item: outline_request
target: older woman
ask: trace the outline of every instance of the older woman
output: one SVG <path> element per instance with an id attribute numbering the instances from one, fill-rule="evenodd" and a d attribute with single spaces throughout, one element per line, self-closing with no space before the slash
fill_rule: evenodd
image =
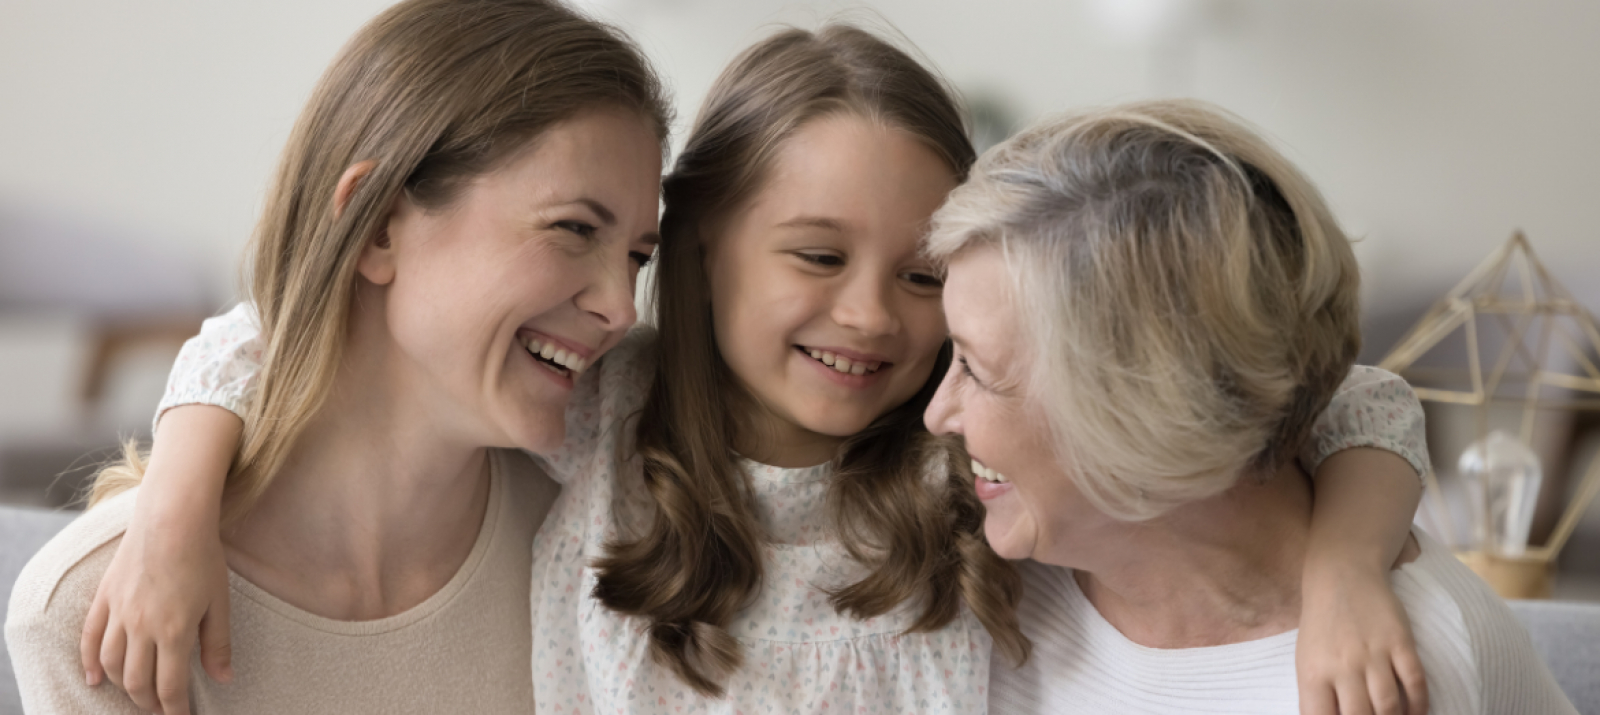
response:
<path id="1" fill-rule="evenodd" d="M 964 435 L 987 511 L 986 534 L 999 554 L 1023 560 L 1028 592 L 1021 616 L 1037 647 L 1031 660 L 1018 670 L 999 669 L 993 679 L 992 708 L 1003 713 L 1295 712 L 1299 705 L 1293 661 L 1313 494 L 1295 459 L 1311 423 L 1349 372 L 1359 345 L 1356 264 L 1347 241 L 1314 188 L 1277 152 L 1225 114 L 1195 102 L 1157 102 L 1058 119 L 1025 132 L 986 155 L 937 216 L 929 247 L 950 269 L 944 300 L 957 357 L 925 419 L 934 431 Z M 1444 548 L 1419 533 L 1395 565 L 1390 578 L 1412 621 L 1434 713 L 1573 713 L 1507 608 Z"/>

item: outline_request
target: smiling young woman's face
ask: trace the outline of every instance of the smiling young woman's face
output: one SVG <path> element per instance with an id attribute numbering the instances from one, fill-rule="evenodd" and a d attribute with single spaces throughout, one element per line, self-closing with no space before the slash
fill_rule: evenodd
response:
<path id="1" fill-rule="evenodd" d="M 630 110 L 590 110 L 550 128 L 505 165 L 472 181 L 448 207 L 427 211 L 402 197 L 388 226 L 389 255 L 371 249 L 363 259 L 363 274 L 385 284 L 386 325 L 396 349 L 391 363 L 395 377 L 433 411 L 431 422 L 454 437 L 486 445 L 550 451 L 564 438 L 566 408 L 576 375 L 622 338 L 635 319 L 633 286 L 639 266 L 651 255 L 656 239 L 661 154 L 659 142 L 646 120 Z"/>
<path id="2" fill-rule="evenodd" d="M 785 140 L 760 191 L 722 223 L 707 242 L 706 260 L 717 346 L 725 362 L 760 406 L 750 420 L 763 443 L 737 445 L 745 456 L 781 466 L 805 466 L 827 461 L 839 443 L 912 397 L 927 382 L 946 333 L 940 302 L 940 281 L 918 248 L 930 217 L 956 183 L 952 169 L 932 151 L 907 133 L 849 113 L 813 119 Z"/>

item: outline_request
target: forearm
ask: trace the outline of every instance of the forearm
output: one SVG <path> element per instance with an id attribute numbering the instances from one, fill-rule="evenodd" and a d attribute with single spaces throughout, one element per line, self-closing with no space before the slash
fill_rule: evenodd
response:
<path id="1" fill-rule="evenodd" d="M 225 408 L 192 403 L 171 409 L 162 418 L 157 429 L 139 498 L 137 521 L 157 529 L 170 525 L 201 523 L 216 524 L 220 521 L 222 493 L 242 432 L 243 420 Z"/>
<path id="2" fill-rule="evenodd" d="M 1386 573 L 1393 565 L 1407 542 L 1413 518 L 1421 498 L 1421 487 L 1411 463 L 1392 452 L 1371 448 L 1352 448 L 1335 453 L 1319 465 L 1315 479 L 1315 494 L 1307 559 L 1308 578 L 1322 567 L 1339 566 L 1371 569 L 1370 573 Z"/>

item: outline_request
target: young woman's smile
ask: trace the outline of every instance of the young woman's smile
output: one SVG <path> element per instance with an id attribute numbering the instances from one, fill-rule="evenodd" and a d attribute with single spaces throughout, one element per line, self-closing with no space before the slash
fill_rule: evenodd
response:
<path id="1" fill-rule="evenodd" d="M 746 455 L 784 466 L 805 466 L 827 461 L 839 440 L 858 433 L 883 414 L 911 398 L 927 382 L 946 332 L 939 301 L 941 281 L 917 250 L 929 217 L 956 183 L 953 171 L 932 151 L 906 133 L 849 113 L 812 119 L 785 140 L 760 191 L 709 237 L 706 257 L 718 350 L 759 406 L 755 431 L 777 446 L 811 445 L 782 455 L 763 451 L 771 447 L 740 445 Z"/>

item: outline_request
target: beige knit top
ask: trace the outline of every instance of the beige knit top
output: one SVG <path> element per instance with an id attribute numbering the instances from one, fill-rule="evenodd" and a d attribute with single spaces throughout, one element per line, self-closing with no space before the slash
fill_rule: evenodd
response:
<path id="1" fill-rule="evenodd" d="M 224 686 L 211 681 L 195 661 L 191 666 L 191 696 L 196 713 L 503 713 L 532 711 L 531 632 L 529 604 L 531 542 L 559 488 L 526 455 L 507 451 L 492 452 L 489 504 L 476 543 L 457 574 L 436 594 L 407 612 L 375 621 L 335 621 L 297 609 L 230 571 L 234 682 Z M 79 636 L 98 584 L 131 517 L 137 489 L 98 505 L 55 537 L 24 568 L 13 592 L 5 634 L 27 713 L 140 713 L 121 690 L 108 682 L 94 688 L 86 687 L 79 657 Z"/>

